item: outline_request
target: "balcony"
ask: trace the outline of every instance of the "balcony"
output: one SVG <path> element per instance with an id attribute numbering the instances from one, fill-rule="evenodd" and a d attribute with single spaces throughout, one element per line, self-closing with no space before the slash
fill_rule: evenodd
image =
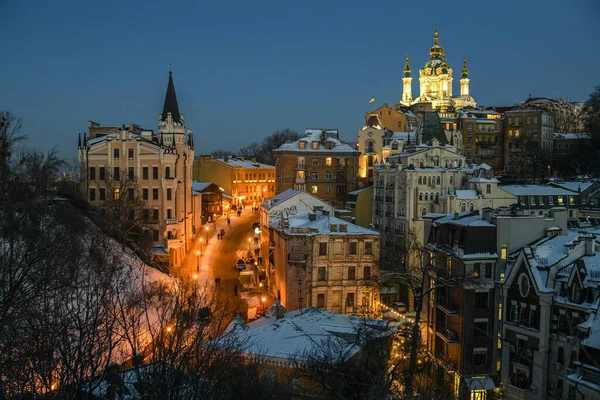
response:
<path id="1" fill-rule="evenodd" d="M 297 263 L 305 263 L 307 260 L 307 255 L 304 253 L 290 253 L 292 254 L 288 254 L 288 263 L 292 263 L 290 264 Z"/>
<path id="2" fill-rule="evenodd" d="M 504 395 L 506 399 L 522 400 L 526 400 L 531 398 L 531 391 L 528 389 L 522 389 L 508 384 L 504 387 L 506 388 Z"/>
<path id="3" fill-rule="evenodd" d="M 457 344 L 458 342 L 458 334 L 454 330 L 446 328 L 442 326 L 438 325 L 437 327 L 436 325 L 436 332 L 437 336 L 438 336 L 447 343 L 450 344 Z"/>
<path id="4" fill-rule="evenodd" d="M 456 364 L 451 360 L 447 357 L 442 354 L 438 354 L 437 356 L 436 354 L 436 359 L 438 362 L 445 370 L 450 371 L 456 371 Z"/>
<path id="5" fill-rule="evenodd" d="M 304 184 L 306 183 L 306 179 L 304 177 L 300 178 L 302 177 L 296 177 L 295 179 L 295 183 L 298 184 Z"/>
<path id="6" fill-rule="evenodd" d="M 343 176 L 338 175 L 337 177 L 336 175 L 336 182 L 346 182 L 346 176 L 341 175 Z"/>
<path id="7" fill-rule="evenodd" d="M 453 302 L 445 300 L 444 298 L 440 297 L 437 304 L 438 308 L 443 312 L 448 315 L 457 315 L 459 314 L 458 309 L 458 305 L 453 303 Z"/>
<path id="8" fill-rule="evenodd" d="M 384 186 L 384 182 L 383 181 L 379 181 L 376 183 L 376 187 L 381 188 L 385 187 Z"/>
<path id="9" fill-rule="evenodd" d="M 338 164 L 337 166 L 337 170 L 345 170 L 346 168 L 346 164 Z"/>
<path id="10" fill-rule="evenodd" d="M 165 220 L 167 225 L 179 224 L 177 223 L 179 222 L 177 218 L 166 218 Z"/>
<path id="11" fill-rule="evenodd" d="M 306 168 L 306 164 L 299 164 L 301 163 L 297 164 L 297 168 L 295 169 L 300 170 L 305 170 Z"/>
<path id="12" fill-rule="evenodd" d="M 479 146 L 487 148 L 491 148 L 495 147 L 497 143 L 494 141 L 482 141 L 477 143 Z"/>

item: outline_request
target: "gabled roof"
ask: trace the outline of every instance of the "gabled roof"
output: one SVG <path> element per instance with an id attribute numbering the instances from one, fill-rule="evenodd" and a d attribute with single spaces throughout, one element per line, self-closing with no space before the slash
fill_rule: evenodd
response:
<path id="1" fill-rule="evenodd" d="M 578 192 L 579 188 L 580 188 L 582 192 L 584 191 L 593 185 L 593 182 L 592 182 L 567 181 L 569 182 L 553 182 L 549 183 L 549 185 L 569 190 L 574 192 Z"/>
<path id="2" fill-rule="evenodd" d="M 169 79 L 168 84 L 161 120 L 166 121 L 168 112 L 171 113 L 172 118 L 174 122 L 181 123 L 180 113 L 179 112 L 177 99 L 173 82 L 172 75 L 172 71 L 169 71 Z"/>
<path id="3" fill-rule="evenodd" d="M 561 187 L 557 187 L 546 185 L 535 185 L 504 185 L 500 186 L 500 188 L 516 196 L 539 195 L 572 195 L 577 194 L 576 191 L 567 190 Z"/>

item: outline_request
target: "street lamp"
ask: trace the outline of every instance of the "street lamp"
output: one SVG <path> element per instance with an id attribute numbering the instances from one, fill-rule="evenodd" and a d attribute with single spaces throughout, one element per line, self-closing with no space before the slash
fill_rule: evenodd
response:
<path id="1" fill-rule="evenodd" d="M 201 238 L 199 239 L 200 245 L 200 256 L 203 256 L 203 251 L 202 253 L 203 247 L 203 238 Z"/>
<path id="2" fill-rule="evenodd" d="M 214 229 L 216 230 L 216 213 L 214 213 L 213 216 Z"/>
<path id="3" fill-rule="evenodd" d="M 194 283 L 194 295 L 197 291 L 197 289 L 198 275 L 196 274 L 193 275 Z"/>
<path id="4" fill-rule="evenodd" d="M 200 255 L 200 251 L 196 251 L 197 257 L 197 272 L 199 272 L 199 267 Z M 197 276 L 195 274 L 194 276 L 195 280 Z"/>
<path id="5" fill-rule="evenodd" d="M 264 304 L 266 300 L 266 297 L 263 296 L 261 299 L 261 305 L 264 310 L 265 306 Z"/>
<path id="6" fill-rule="evenodd" d="M 209 244 L 208 229 L 209 231 L 208 225 L 206 228 L 205 226 L 206 235 L 206 239 L 207 245 Z"/>
<path id="7" fill-rule="evenodd" d="M 251 240 L 253 239 L 249 238 L 248 239 L 248 246 L 250 252 L 251 250 Z"/>

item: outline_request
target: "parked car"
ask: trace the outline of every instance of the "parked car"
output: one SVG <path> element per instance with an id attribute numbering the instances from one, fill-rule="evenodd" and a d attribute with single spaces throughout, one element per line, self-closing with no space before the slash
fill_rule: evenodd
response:
<path id="1" fill-rule="evenodd" d="M 406 305 L 402 302 L 395 302 L 389 307 L 391 308 L 400 314 L 406 314 L 407 310 Z"/>
<path id="2" fill-rule="evenodd" d="M 238 271 L 242 271 L 246 269 L 246 264 L 244 259 L 240 258 L 237 262 L 235 267 Z"/>

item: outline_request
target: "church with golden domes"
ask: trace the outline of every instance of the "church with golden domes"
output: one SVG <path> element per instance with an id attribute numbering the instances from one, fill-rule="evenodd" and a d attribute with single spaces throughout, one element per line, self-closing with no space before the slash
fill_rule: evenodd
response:
<path id="1" fill-rule="evenodd" d="M 452 91 L 453 75 L 453 71 L 446 61 L 446 56 L 444 48 L 439 43 L 437 29 L 434 33 L 434 43 L 430 49 L 430 58 L 419 72 L 419 82 L 420 90 L 419 97 L 413 99 L 412 92 L 412 78 L 408 55 L 407 54 L 403 80 L 403 90 L 402 99 L 400 103 L 406 106 L 410 106 L 420 103 L 431 103 L 431 110 L 436 110 L 443 111 L 451 109 L 458 109 L 466 107 L 476 107 L 476 102 L 471 96 L 469 92 L 469 71 L 467 66 L 465 57 L 463 61 L 463 68 L 461 69 L 460 90 L 460 95 L 454 97 Z"/>

